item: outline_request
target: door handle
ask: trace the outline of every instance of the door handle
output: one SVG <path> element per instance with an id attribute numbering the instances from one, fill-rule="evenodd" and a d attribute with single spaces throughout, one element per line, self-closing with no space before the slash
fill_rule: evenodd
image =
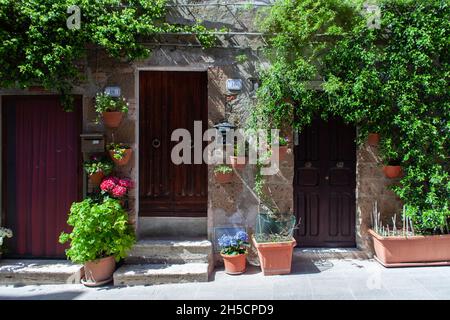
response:
<path id="1" fill-rule="evenodd" d="M 325 180 L 329 181 L 327 180 L 329 180 L 329 176 L 325 176 Z"/>
<path id="2" fill-rule="evenodd" d="M 155 138 L 152 142 L 152 146 L 156 149 L 160 147 L 161 145 L 161 143 L 159 139 Z"/>

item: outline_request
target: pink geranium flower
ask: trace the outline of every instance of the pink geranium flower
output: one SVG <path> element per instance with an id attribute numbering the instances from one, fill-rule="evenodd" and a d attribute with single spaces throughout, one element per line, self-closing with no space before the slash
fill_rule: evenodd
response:
<path id="1" fill-rule="evenodd" d="M 127 188 L 124 187 L 119 185 L 117 185 L 113 188 L 112 192 L 112 195 L 115 197 L 120 198 L 126 195 L 127 192 Z"/>
<path id="2" fill-rule="evenodd" d="M 101 190 L 108 193 L 112 196 L 116 198 L 121 198 L 127 195 L 129 189 L 133 188 L 133 182 L 131 179 L 127 178 L 120 178 L 112 176 L 108 177 L 103 180 L 100 186 Z"/>

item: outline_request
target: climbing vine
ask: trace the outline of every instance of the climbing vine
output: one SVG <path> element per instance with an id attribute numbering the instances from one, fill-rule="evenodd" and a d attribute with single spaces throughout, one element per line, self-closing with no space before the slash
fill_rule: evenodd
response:
<path id="1" fill-rule="evenodd" d="M 364 142 L 369 132 L 378 132 L 381 137 L 380 154 L 384 163 L 397 162 L 403 166 L 404 176 L 392 189 L 408 207 L 408 213 L 415 225 L 416 231 L 424 233 L 448 233 L 450 218 L 449 144 L 450 138 L 449 54 L 450 50 L 450 9 L 448 0 L 414 1 L 404 0 L 376 1 L 381 13 L 380 28 L 372 27 L 367 23 L 374 17 L 364 9 L 362 0 L 278 0 L 261 23 L 263 30 L 274 34 L 266 55 L 272 63 L 268 69 L 262 71 L 262 83 L 258 93 L 258 103 L 254 106 L 248 127 L 282 127 L 285 123 L 300 130 L 311 122 L 314 117 L 338 116 L 358 127 L 358 143 Z"/>
<path id="2" fill-rule="evenodd" d="M 104 49 L 110 56 L 131 61 L 148 56 L 150 51 L 139 42 L 147 37 L 166 32 L 193 32 L 205 47 L 213 44 L 214 38 L 200 23 L 190 26 L 171 25 L 165 21 L 165 0 L 94 0 L 0 0 L 0 67 L 0 87 L 14 87 L 25 88 L 35 85 L 41 85 L 48 89 L 54 89 L 61 93 L 64 106 L 69 109 L 72 103 L 70 94 L 73 84 L 82 79 L 81 61 L 86 55 L 86 48 L 94 46 Z M 81 14 L 80 28 L 68 28 L 67 23 L 69 16 L 67 9 L 75 4 L 80 10 Z"/>

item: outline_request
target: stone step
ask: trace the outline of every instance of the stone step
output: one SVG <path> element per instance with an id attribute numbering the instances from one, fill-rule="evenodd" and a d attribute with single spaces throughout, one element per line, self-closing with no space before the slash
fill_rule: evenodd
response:
<path id="1" fill-rule="evenodd" d="M 327 260 L 334 259 L 338 260 L 343 259 L 357 259 L 364 260 L 372 257 L 366 252 L 355 248 L 298 248 L 294 250 L 294 257 L 297 257 L 301 259 L 320 260 Z"/>
<path id="2" fill-rule="evenodd" d="M 138 241 L 129 252 L 128 257 L 124 260 L 128 264 L 173 264 L 196 263 L 209 263 L 212 259 L 212 244 L 210 241 L 201 239 L 181 240 L 175 240 L 171 239 L 163 240 L 146 238 Z"/>
<path id="3" fill-rule="evenodd" d="M 185 264 L 125 264 L 118 269 L 114 274 L 114 286 L 152 285 L 174 283 L 201 282 L 207 282 L 209 277 L 209 263 L 189 263 Z"/>
<path id="4" fill-rule="evenodd" d="M 2 259 L 0 262 L 0 285 L 33 285 L 56 284 L 79 284 L 83 275 L 83 269 L 82 265 L 77 265 L 65 260 L 39 260 L 9 259 Z"/>
<path id="5" fill-rule="evenodd" d="M 207 218 L 205 217 L 140 217 L 138 221 L 138 234 L 140 238 L 153 237 L 183 237 L 187 238 L 194 237 L 200 237 L 207 238 Z"/>

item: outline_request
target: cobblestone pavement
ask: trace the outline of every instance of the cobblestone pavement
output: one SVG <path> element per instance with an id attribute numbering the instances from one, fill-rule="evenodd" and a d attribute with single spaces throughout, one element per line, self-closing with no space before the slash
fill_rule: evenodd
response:
<path id="1" fill-rule="evenodd" d="M 0 299 L 104 299 L 108 300 L 112 299 L 187 300 L 245 299 L 253 300 L 292 299 L 344 299 L 348 300 L 361 299 L 450 299 L 450 267 L 431 267 L 386 269 L 373 260 L 342 259 L 336 260 L 296 261 L 293 266 L 293 272 L 289 275 L 264 277 L 258 267 L 249 267 L 245 275 L 233 276 L 225 274 L 223 270 L 219 269 L 213 274 L 210 283 L 192 283 L 149 286 L 86 288 L 81 285 L 0 286 Z"/>

